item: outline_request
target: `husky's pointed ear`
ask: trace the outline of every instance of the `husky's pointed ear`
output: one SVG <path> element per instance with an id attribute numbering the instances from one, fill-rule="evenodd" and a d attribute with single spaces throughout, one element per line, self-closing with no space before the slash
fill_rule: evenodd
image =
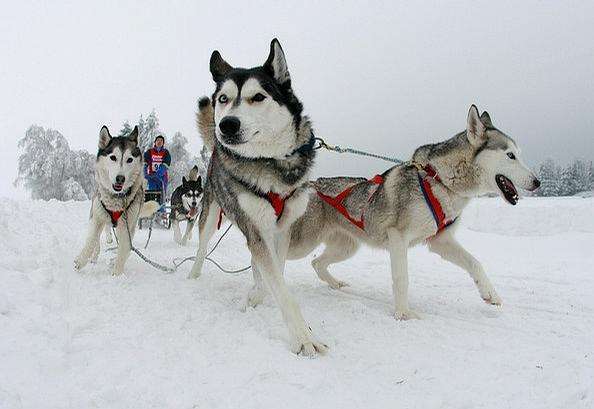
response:
<path id="1" fill-rule="evenodd" d="M 187 184 L 187 180 L 185 176 L 182 176 L 182 185 L 186 185 Z"/>
<path id="2" fill-rule="evenodd" d="M 130 140 L 136 144 L 138 144 L 138 126 L 135 126 L 134 128 L 128 137 Z"/>
<path id="3" fill-rule="evenodd" d="M 197 179 L 198 184 L 201 186 L 202 186 L 202 182 L 201 175 L 199 175 Z"/>
<path id="4" fill-rule="evenodd" d="M 215 82 L 218 82 L 224 78 L 232 69 L 232 68 L 222 57 L 218 50 L 214 50 L 212 54 L 210 60 L 210 71 Z"/>
<path id="5" fill-rule="evenodd" d="M 108 126 L 103 125 L 100 131 L 98 147 L 100 148 L 98 149 L 105 149 L 108 145 L 112 138 L 107 127 Z"/>
<path id="6" fill-rule="evenodd" d="M 480 118 L 482 122 L 487 128 L 491 127 L 492 129 L 493 125 L 490 116 L 487 111 L 485 111 L 481 114 Z"/>
<path id="7" fill-rule="evenodd" d="M 284 84 L 289 81 L 290 81 L 290 77 L 285 56 L 279 41 L 275 37 L 272 41 L 270 45 L 270 52 L 268 57 L 266 61 L 263 66 L 273 77 L 279 84 Z"/>
<path id="8" fill-rule="evenodd" d="M 470 108 L 468 115 L 467 122 L 467 137 L 470 143 L 475 146 L 480 146 L 484 143 L 486 136 L 485 127 L 481 121 L 478 111 L 477 107 L 473 104 Z"/>

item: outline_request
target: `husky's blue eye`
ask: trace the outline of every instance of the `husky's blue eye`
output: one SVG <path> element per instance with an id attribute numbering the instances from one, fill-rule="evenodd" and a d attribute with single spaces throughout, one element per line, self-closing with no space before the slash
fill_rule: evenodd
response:
<path id="1" fill-rule="evenodd" d="M 228 98 L 225 94 L 221 94 L 218 99 L 219 103 L 220 103 L 224 104 L 228 102 Z"/>
<path id="2" fill-rule="evenodd" d="M 256 93 L 251 99 L 252 102 L 260 102 L 264 100 L 267 97 L 260 93 Z"/>
<path id="3" fill-rule="evenodd" d="M 509 152 L 508 151 L 507 155 L 510 159 L 515 160 L 516 158 L 517 157 L 513 154 L 515 153 Z"/>
<path id="4" fill-rule="evenodd" d="M 127 163 L 132 163 L 133 162 L 133 158 L 128 158 L 127 161 Z"/>
<path id="5" fill-rule="evenodd" d="M 116 161 L 117 159 L 118 158 L 114 155 L 111 155 L 110 158 L 112 161 Z"/>

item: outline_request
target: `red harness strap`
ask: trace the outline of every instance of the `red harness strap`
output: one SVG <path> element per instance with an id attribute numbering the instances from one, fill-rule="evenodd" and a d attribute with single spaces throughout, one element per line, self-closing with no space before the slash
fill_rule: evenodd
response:
<path id="1" fill-rule="evenodd" d="M 270 203 L 271 207 L 272 206 L 278 221 L 278 219 L 282 216 L 284 209 L 286 200 L 292 196 L 294 191 L 287 196 L 283 197 L 279 194 L 274 192 L 267 192 L 264 198 Z M 219 214 L 217 225 L 217 230 L 219 230 L 221 226 L 224 213 L 223 209 L 221 207 Z"/>
<path id="2" fill-rule="evenodd" d="M 119 219 L 123 213 L 123 211 L 112 211 L 108 210 L 108 213 L 110 216 L 112 224 L 114 227 L 116 226 Z"/>
<path id="3" fill-rule="evenodd" d="M 447 220 L 441 204 L 434 194 L 430 183 L 430 179 L 433 179 L 441 183 L 439 176 L 433 167 L 428 164 L 422 169 L 427 173 L 425 177 L 418 176 L 421 189 L 427 204 L 435 220 L 437 227 L 437 233 L 439 233 L 455 221 L 456 220 Z"/>
<path id="4" fill-rule="evenodd" d="M 346 208 L 342 202 L 350 195 L 352 190 L 356 185 L 352 185 L 334 197 L 326 195 L 319 191 L 316 191 L 320 198 L 333 207 L 346 218 L 346 219 L 357 227 L 363 230 L 365 229 L 364 216 L 363 212 L 359 220 L 358 220 L 351 216 Z M 380 175 L 376 175 L 371 180 L 370 178 L 368 182 L 375 185 L 381 185 L 385 179 Z M 370 201 L 375 191 L 369 197 L 368 201 Z"/>

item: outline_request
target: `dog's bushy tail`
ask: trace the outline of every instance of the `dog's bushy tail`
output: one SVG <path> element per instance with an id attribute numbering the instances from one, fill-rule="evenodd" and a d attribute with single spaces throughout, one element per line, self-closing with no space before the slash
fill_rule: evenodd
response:
<path id="1" fill-rule="evenodd" d="M 196 123 L 201 137 L 205 146 L 212 152 L 214 148 L 215 140 L 215 133 L 214 110 L 210 100 L 208 97 L 204 96 L 199 99 L 198 104 L 198 110 L 196 114 Z"/>

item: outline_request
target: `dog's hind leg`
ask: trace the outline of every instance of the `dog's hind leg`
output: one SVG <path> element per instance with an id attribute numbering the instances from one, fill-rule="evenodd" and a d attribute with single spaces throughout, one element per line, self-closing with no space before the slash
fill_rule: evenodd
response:
<path id="1" fill-rule="evenodd" d="M 482 299 L 487 303 L 494 305 L 501 305 L 502 301 L 485 273 L 483 268 L 479 261 L 468 252 L 462 246 L 455 238 L 452 232 L 448 228 L 428 241 L 429 250 L 439 255 L 444 259 L 458 266 L 467 271 L 475 283 Z"/>
<path id="2" fill-rule="evenodd" d="M 328 272 L 328 268 L 330 265 L 344 261 L 351 257 L 358 249 L 358 244 L 354 239 L 349 236 L 344 234 L 337 233 L 332 235 L 325 241 L 326 246 L 322 254 L 314 259 L 313 259 L 311 264 L 320 279 L 328 284 L 331 288 L 338 289 L 342 287 L 348 286 L 348 283 L 338 280 Z"/>
<path id="3" fill-rule="evenodd" d="M 248 246 L 253 256 L 254 265 L 256 265 L 275 300 L 280 308 L 285 322 L 289 330 L 291 342 L 291 350 L 295 353 L 301 354 L 306 356 L 313 357 L 318 353 L 323 353 L 327 350 L 327 346 L 319 342 L 314 340 L 311 330 L 305 322 L 298 305 L 290 294 L 287 287 L 279 267 L 281 263 L 277 259 L 277 249 L 274 248 L 274 237 L 252 237 L 248 242 Z"/>
<path id="4" fill-rule="evenodd" d="M 99 221 L 91 217 L 86 240 L 85 244 L 79 255 L 76 258 L 74 262 L 74 266 L 76 270 L 82 269 L 88 262 L 93 253 L 97 249 L 100 238 L 101 231 L 103 227 L 103 222 Z"/>
<path id="5" fill-rule="evenodd" d="M 198 278 L 201 274 L 207 251 L 209 242 L 217 227 L 218 219 L 220 215 L 220 208 L 216 202 L 212 199 L 208 200 L 205 194 L 204 200 L 209 202 L 203 204 L 203 208 L 199 217 L 199 242 L 195 260 L 191 271 L 189 274 L 188 278 Z M 212 198 L 211 194 L 208 198 Z"/>
<path id="6" fill-rule="evenodd" d="M 395 229 L 388 230 L 390 256 L 393 284 L 393 291 L 395 299 L 395 311 L 394 315 L 396 319 L 403 320 L 420 318 L 418 314 L 409 308 L 408 297 L 408 263 L 407 258 L 408 246 L 408 242 L 401 232 Z"/>

